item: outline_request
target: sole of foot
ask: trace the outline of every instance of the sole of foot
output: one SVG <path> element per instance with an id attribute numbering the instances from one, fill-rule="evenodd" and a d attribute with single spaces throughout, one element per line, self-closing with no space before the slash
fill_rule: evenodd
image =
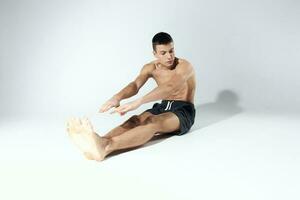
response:
<path id="1" fill-rule="evenodd" d="M 101 137 L 94 132 L 93 127 L 88 118 L 83 118 L 82 120 L 78 118 L 72 118 L 67 121 L 67 131 L 69 136 L 71 140 L 79 149 L 87 159 L 91 160 L 102 161 L 104 158 L 103 152 L 103 148 L 99 144 L 99 140 L 101 140 Z"/>

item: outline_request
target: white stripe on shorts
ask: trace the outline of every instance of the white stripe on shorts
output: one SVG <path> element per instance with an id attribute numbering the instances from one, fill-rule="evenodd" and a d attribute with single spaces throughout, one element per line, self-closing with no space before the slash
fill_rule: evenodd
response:
<path id="1" fill-rule="evenodd" d="M 172 103 L 175 101 L 170 102 L 169 100 L 165 109 L 166 110 L 170 110 L 172 105 Z"/>
<path id="2" fill-rule="evenodd" d="M 165 109 L 166 110 L 167 110 L 170 102 L 168 100 L 167 105 Z"/>

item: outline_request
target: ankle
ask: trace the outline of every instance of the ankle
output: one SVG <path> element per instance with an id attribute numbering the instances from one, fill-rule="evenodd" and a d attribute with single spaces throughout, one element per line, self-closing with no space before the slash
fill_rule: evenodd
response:
<path id="1" fill-rule="evenodd" d="M 106 155 L 112 152 L 112 138 L 108 137 L 103 137 L 104 141 L 104 150 Z"/>

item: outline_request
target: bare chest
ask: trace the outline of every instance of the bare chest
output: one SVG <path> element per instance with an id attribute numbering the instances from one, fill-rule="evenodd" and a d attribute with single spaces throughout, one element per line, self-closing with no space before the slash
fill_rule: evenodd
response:
<path id="1" fill-rule="evenodd" d="M 168 81 L 171 79 L 175 72 L 174 70 L 159 69 L 155 69 L 152 73 L 153 78 L 157 83 L 159 85 Z"/>

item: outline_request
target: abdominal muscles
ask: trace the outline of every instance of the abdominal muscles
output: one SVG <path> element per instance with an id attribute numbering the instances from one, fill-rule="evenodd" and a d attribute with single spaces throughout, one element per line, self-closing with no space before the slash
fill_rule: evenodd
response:
<path id="1" fill-rule="evenodd" d="M 183 101 L 187 100 L 188 88 L 188 86 L 186 82 L 181 88 L 181 89 L 167 97 L 167 99 L 178 100 L 185 100 Z"/>

